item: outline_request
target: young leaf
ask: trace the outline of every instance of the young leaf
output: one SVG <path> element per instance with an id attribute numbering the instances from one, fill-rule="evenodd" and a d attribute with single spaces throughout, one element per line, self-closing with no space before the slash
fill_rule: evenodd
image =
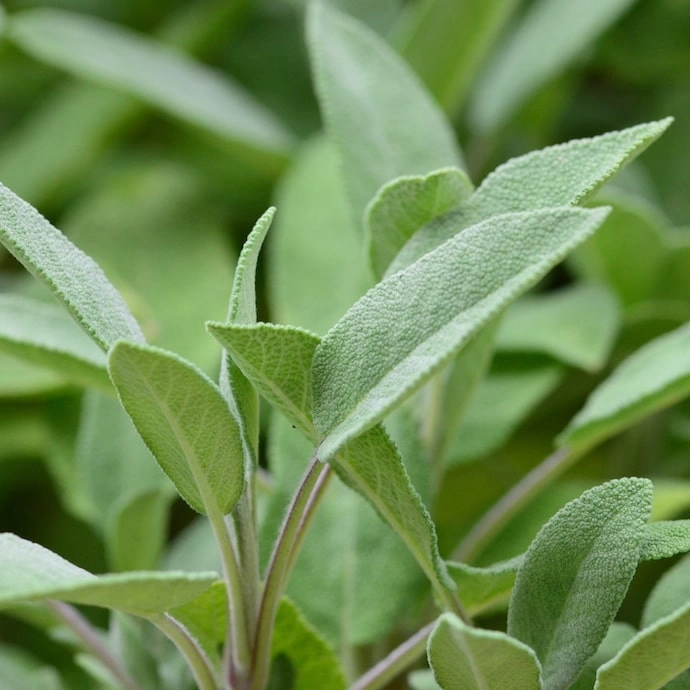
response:
<path id="1" fill-rule="evenodd" d="M 448 166 L 460 167 L 461 158 L 451 127 L 417 78 L 385 41 L 366 27 L 322 3 L 312 3 L 308 13 L 307 32 L 316 88 L 329 134 L 338 148 L 342 160 L 345 184 L 350 196 L 354 221 L 359 225 L 366 205 L 383 184 L 402 175 L 423 174 Z"/>
<path id="2" fill-rule="evenodd" d="M 21 263 L 53 292 L 96 343 L 107 352 L 117 339 L 124 339 L 144 343 L 145 339 L 140 328 L 123 299 L 93 260 L 78 249 L 31 206 L 0 184 L 0 240 Z"/>
<path id="3" fill-rule="evenodd" d="M 532 286 L 603 221 L 607 211 L 560 208 L 498 216 L 464 231 L 404 270 L 387 278 L 362 297 L 325 336 L 315 351 L 313 365 L 313 415 L 316 428 L 323 437 L 318 455 L 326 461 L 346 442 L 372 426 L 423 383 L 512 301 Z"/>
<path id="4" fill-rule="evenodd" d="M 568 687 L 579 675 L 588 659 L 599 647 L 622 601 L 637 567 L 646 524 L 651 511 L 652 483 L 645 479 L 628 478 L 611 481 L 587 491 L 578 499 L 566 505 L 543 527 L 526 553 L 515 584 L 508 615 L 508 634 L 533 648 L 542 664 L 545 690 Z"/>
<path id="5" fill-rule="evenodd" d="M 201 127 L 231 141 L 282 156 L 291 144 L 291 136 L 277 120 L 238 85 L 208 68 L 196 63 L 179 51 L 98 19 L 55 9 L 36 9 L 15 14 L 11 17 L 8 36 L 13 42 L 36 58 L 74 74 L 130 93 L 193 125 Z"/>
<path id="6" fill-rule="evenodd" d="M 534 296 L 529 295 L 518 301 L 506 314 L 498 331 L 496 345 L 500 350 L 543 352 L 564 363 L 592 372 L 601 369 L 605 364 L 617 333 L 620 317 L 617 301 L 608 289 L 599 285 L 583 283 L 544 295 Z"/>
<path id="7" fill-rule="evenodd" d="M 470 627 L 452 614 L 443 614 L 439 619 L 430 636 L 428 643 L 428 658 L 436 680 L 442 690 L 497 690 L 509 684 L 516 690 L 540 690 L 542 686 L 540 665 L 533 649 L 501 632 Z"/>
<path id="8" fill-rule="evenodd" d="M 494 604 L 506 601 L 514 585 L 518 570 L 525 556 L 521 555 L 513 559 L 484 568 L 480 568 L 461 563 L 451 562 L 447 563 L 449 573 L 457 585 L 458 595 L 469 614 L 473 615 L 489 608 Z"/>
<path id="9" fill-rule="evenodd" d="M 368 205 L 365 214 L 365 229 L 367 236 L 371 266 L 376 277 L 380 279 L 391 262 L 414 233 L 432 220 L 456 208 L 469 197 L 473 189 L 472 183 L 462 170 L 455 168 L 447 168 L 424 175 L 409 175 L 397 178 L 383 186 Z"/>
<path id="10" fill-rule="evenodd" d="M 562 70 L 610 25 L 633 4 L 634 0 L 601 0 L 586 7 L 576 0 L 540 0 L 532 5 L 516 29 L 502 45 L 480 82 L 472 100 L 469 116 L 474 128 L 484 133 L 493 131 L 507 121 L 517 107 L 543 84 Z"/>
<path id="11" fill-rule="evenodd" d="M 631 690 L 652 690 L 664 687 L 668 682 L 690 666 L 690 649 L 687 644 L 687 638 L 690 631 L 690 603 L 661 618 L 641 631 L 626 644 L 616 656 L 598 669 L 596 676 L 595 690 L 617 690 L 624 688 Z"/>
<path id="12" fill-rule="evenodd" d="M 587 448 L 596 444 L 642 419 L 674 403 L 690 394 L 690 364 L 687 353 L 690 342 L 690 324 L 686 324 L 649 342 L 624 360 L 608 378 L 594 390 L 584 406 L 558 438 L 559 445 L 577 449 Z"/>
<path id="13" fill-rule="evenodd" d="M 580 204 L 588 198 L 625 165 L 641 153 L 671 125 L 672 117 L 648 123 L 586 139 L 576 140 L 553 146 L 512 159 L 501 165 L 488 175 L 463 207 L 440 218 L 421 229 L 403 249 L 388 269 L 389 274 L 400 270 L 465 228 L 495 215 L 512 212 L 527 211 L 556 206 Z"/>
<path id="14" fill-rule="evenodd" d="M 244 488 L 243 454 L 239 428 L 218 388 L 194 366 L 173 354 L 157 348 L 120 341 L 112 349 L 109 360 L 109 371 L 121 401 L 147 445 L 182 497 L 193 509 L 201 513 L 221 511 L 224 515 L 230 513 Z"/>
<path id="15" fill-rule="evenodd" d="M 2 533 L 0 537 L 0 552 L 2 560 L 0 571 L 0 605 L 4 606 L 18 602 L 54 599 L 81 604 L 111 608 L 141 616 L 145 616 L 169 610 L 190 601 L 210 587 L 219 577 L 216 573 L 134 572 L 96 576 L 74 565 L 47 549 L 9 533 Z"/>
<path id="16" fill-rule="evenodd" d="M 103 353 L 78 327 L 64 311 L 54 305 L 17 295 L 5 294 L 0 296 L 0 351 L 54 370 L 61 375 L 82 385 L 92 386 L 112 394 L 112 386 L 107 376 L 106 359 Z"/>

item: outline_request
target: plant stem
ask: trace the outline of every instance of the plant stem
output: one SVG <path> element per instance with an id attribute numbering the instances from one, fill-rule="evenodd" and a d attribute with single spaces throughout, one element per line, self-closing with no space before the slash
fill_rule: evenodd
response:
<path id="1" fill-rule="evenodd" d="M 569 468 L 581 454 L 565 447 L 554 452 L 527 474 L 496 503 L 489 509 L 462 541 L 453 554 L 452 560 L 472 562 L 482 550 L 532 498 L 536 496 L 541 490 Z"/>
<path id="2" fill-rule="evenodd" d="M 75 607 L 60 601 L 48 600 L 46 604 L 60 620 L 74 632 L 84 645 L 110 672 L 122 685 L 127 690 L 143 690 L 122 666 L 103 642 L 95 629 L 79 612 Z"/>
<path id="3" fill-rule="evenodd" d="M 283 522 L 272 553 L 268 567 L 259 609 L 259 616 L 254 641 L 251 678 L 253 690 L 263 690 L 268 678 L 272 631 L 280 600 L 290 571 L 293 565 L 308 527 L 331 476 L 330 466 L 322 463 L 314 454 L 293 497 Z"/>
<path id="4" fill-rule="evenodd" d="M 218 690 L 218 684 L 210 663 L 205 654 L 194 639 L 188 632 L 181 623 L 168 614 L 164 613 L 154 615 L 147 618 L 173 642 L 186 660 L 193 674 L 198 690 Z"/>
<path id="5" fill-rule="evenodd" d="M 378 690 L 382 688 L 416 661 L 424 654 L 427 640 L 435 624 L 435 620 L 423 628 L 391 652 L 383 659 L 358 679 L 354 684 L 350 686 L 349 690 Z"/>

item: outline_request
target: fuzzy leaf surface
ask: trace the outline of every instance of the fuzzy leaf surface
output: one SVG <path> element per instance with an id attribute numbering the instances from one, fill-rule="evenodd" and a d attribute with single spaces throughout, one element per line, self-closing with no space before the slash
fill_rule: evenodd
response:
<path id="1" fill-rule="evenodd" d="M 76 247 L 29 204 L 18 197 L 5 187 L 0 184 L 0 240 L 11 253 L 37 278 L 46 285 L 68 310 L 92 339 L 107 352 L 117 339 L 126 339 L 136 342 L 144 342 L 145 338 L 125 302 L 97 264 Z"/>
<path id="2" fill-rule="evenodd" d="M 244 487 L 243 453 L 239 427 L 220 391 L 200 370 L 176 355 L 157 348 L 119 341 L 110 353 L 109 371 L 122 403 L 147 445 L 182 497 L 194 510 L 203 513 L 219 510 L 224 514 L 231 512 Z"/>
<path id="3" fill-rule="evenodd" d="M 562 208 L 494 217 L 457 235 L 404 270 L 385 279 L 361 298 L 325 336 L 315 351 L 313 365 L 313 416 L 316 428 L 323 437 L 319 450 L 320 457 L 326 461 L 346 442 L 371 427 L 427 380 L 482 328 L 523 292 L 530 288 L 579 243 L 591 235 L 605 217 L 606 211 Z"/>
<path id="4" fill-rule="evenodd" d="M 600 0 L 595 3 L 584 5 L 576 0 L 540 0 L 532 5 L 517 27 L 501 46 L 479 83 L 471 105 L 470 118 L 474 127 L 481 132 L 490 132 L 504 124 L 519 105 L 542 85 L 562 70 L 633 4 L 635 0 Z"/>
<path id="5" fill-rule="evenodd" d="M 365 497 L 385 521 L 391 525 L 408 546 L 428 577 L 441 588 L 454 588 L 439 555 L 435 530 L 428 513 L 411 482 L 396 448 L 382 427 L 376 426 L 343 447 L 331 461 L 342 480 Z M 318 337 L 302 329 L 271 324 L 258 324 L 253 327 L 222 324 L 208 324 L 209 331 L 223 344 L 247 377 L 263 395 L 313 442 L 319 438 L 311 419 L 311 360 L 319 341 Z"/>
<path id="6" fill-rule="evenodd" d="M 186 122 L 210 131 L 228 140 L 273 153 L 284 154 L 291 144 L 291 136 L 275 118 L 238 85 L 228 78 L 194 61 L 179 51 L 98 19 L 55 9 L 37 9 L 13 14 L 8 35 L 12 41 L 38 59 L 59 67 L 78 77 L 84 78 L 122 90 L 143 100 Z"/>
<path id="7" fill-rule="evenodd" d="M 498 690 L 505 687 L 509 677 L 510 687 L 516 690 L 538 690 L 542 689 L 540 664 L 534 652 L 526 645 L 501 632 L 470 627 L 451 614 L 442 614 L 428 640 L 428 656 L 436 681 L 443 690 Z"/>
<path id="8" fill-rule="evenodd" d="M 511 159 L 489 174 L 462 208 L 430 223 L 419 231 L 403 249 L 390 266 L 388 274 L 403 268 L 465 228 L 498 214 L 582 203 L 629 162 L 642 152 L 670 126 L 672 118 L 659 120 L 589 138 L 576 140 L 552 146 Z"/>
<path id="9" fill-rule="evenodd" d="M 690 344 L 690 324 L 686 324 L 677 329 L 648 342 L 622 362 L 609 377 L 592 392 L 582 410 L 577 414 L 558 438 L 559 445 L 574 448 L 582 448 L 596 444 L 650 415 L 680 400 L 690 394 L 690 360 L 687 355 Z"/>
<path id="10" fill-rule="evenodd" d="M 641 561 L 669 558 L 682 553 L 690 552 L 690 520 L 676 520 L 672 521 L 666 521 L 652 522 L 646 526 L 640 556 Z"/>
<path id="11" fill-rule="evenodd" d="M 2 567 L 0 571 L 0 607 L 20 602 L 53 599 L 82 604 L 111 608 L 142 616 L 165 611 L 190 601 L 211 586 L 220 577 L 215 573 L 148 572 L 134 572 L 96 576 L 80 568 L 41 546 L 10 533 L 2 533 L 0 537 L 0 552 L 2 556 Z"/>
<path id="12" fill-rule="evenodd" d="M 471 194 L 473 187 L 465 172 L 456 168 L 446 168 L 424 175 L 409 175 L 397 178 L 382 187 L 367 207 L 365 215 L 365 229 L 367 233 L 370 262 L 375 276 L 380 279 L 391 262 L 415 232 L 434 219 L 458 207 Z"/>
<path id="13" fill-rule="evenodd" d="M 0 298 L 0 351 L 53 370 L 59 374 L 79 384 L 95 387 L 106 392 L 112 393 L 112 387 L 107 376 L 106 359 L 102 351 L 94 344 L 62 309 L 54 305 L 17 295 L 3 294 Z"/>
<path id="14" fill-rule="evenodd" d="M 470 614 L 474 615 L 496 603 L 506 600 L 513 588 L 519 568 L 525 556 L 521 555 L 510 560 L 487 567 L 476 567 L 462 563 L 448 562 L 449 573 L 457 585 L 459 597 Z"/>
<path id="15" fill-rule="evenodd" d="M 544 686 L 546 690 L 564 688 L 573 683 L 602 641 L 624 597 L 637 567 L 646 524 L 651 511 L 652 483 L 647 479 L 626 478 L 611 481 L 590 490 L 561 509 L 541 530 L 528 549 L 516 580 L 508 615 L 508 634 L 533 648 L 543 667 Z"/>
<path id="16" fill-rule="evenodd" d="M 341 156 L 345 183 L 352 207 L 354 221 L 359 224 L 366 205 L 382 185 L 402 175 L 423 174 L 449 166 L 461 167 L 461 156 L 456 144 L 454 134 L 443 114 L 418 79 L 399 56 L 375 33 L 355 20 L 322 3 L 312 3 L 308 13 L 307 32 L 315 84 L 327 129 Z"/>

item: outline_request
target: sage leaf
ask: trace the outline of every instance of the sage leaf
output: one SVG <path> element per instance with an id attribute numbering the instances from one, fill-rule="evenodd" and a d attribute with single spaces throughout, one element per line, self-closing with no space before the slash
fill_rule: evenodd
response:
<path id="1" fill-rule="evenodd" d="M 406 269 L 385 279 L 361 298 L 325 336 L 313 355 L 313 416 L 316 428 L 323 437 L 319 449 L 320 459 L 327 460 L 346 442 L 371 427 L 427 380 L 478 332 L 520 294 L 531 287 L 603 221 L 607 211 L 562 208 L 497 216 L 466 230 L 423 257 Z"/>
<path id="2" fill-rule="evenodd" d="M 63 690 L 63 686 L 57 672 L 33 657 L 23 652 L 14 646 L 0 645 L 0 687 L 16 690 Z"/>
<path id="3" fill-rule="evenodd" d="M 395 35 L 402 54 L 419 75 L 437 100 L 448 112 L 457 113 L 461 107 L 478 70 L 506 22 L 519 4 L 519 0 L 467 0 L 461 3 L 454 0 L 437 0 L 424 4 L 411 6 L 408 13 L 409 18 Z"/>
<path id="4" fill-rule="evenodd" d="M 650 341 L 624 360 L 605 381 L 592 392 L 581 411 L 577 414 L 558 438 L 558 444 L 579 450 L 588 448 L 615 434 L 642 419 L 680 400 L 690 394 L 690 363 L 687 354 L 690 343 L 690 323 Z"/>
<path id="5" fill-rule="evenodd" d="M 690 630 L 690 604 L 686 604 L 677 610 L 658 620 L 641 631 L 626 644 L 615 657 L 598 668 L 594 690 L 616 690 L 623 688 L 634 690 L 653 690 L 664 687 L 667 683 L 690 666 L 690 650 L 687 644 L 687 637 Z"/>
<path id="6" fill-rule="evenodd" d="M 314 80 L 327 130 L 341 157 L 345 184 L 349 194 L 354 221 L 359 227 L 365 207 L 383 184 L 402 175 L 421 174 L 449 166 L 461 167 L 461 158 L 452 129 L 437 106 L 414 74 L 397 54 L 375 33 L 355 20 L 322 3 L 312 3 L 308 11 L 307 32 Z"/>
<path id="7" fill-rule="evenodd" d="M 424 175 L 410 175 L 399 177 L 384 185 L 368 205 L 365 214 L 365 229 L 367 236 L 371 266 L 375 276 L 380 279 L 391 262 L 414 233 L 432 220 L 458 207 L 471 194 L 473 187 L 465 172 L 457 168 L 446 168 Z"/>
<path id="8" fill-rule="evenodd" d="M 127 339 L 137 342 L 145 342 L 141 330 L 122 297 L 108 280 L 96 263 L 76 247 L 31 206 L 0 184 L 0 241 L 37 279 L 45 284 L 65 306 L 91 338 L 107 353 L 117 339 Z"/>
<path id="9" fill-rule="evenodd" d="M 469 109 L 469 119 L 476 130 L 486 134 L 505 124 L 513 113 L 532 93 L 562 70 L 631 6 L 635 0 L 604 0 L 585 6 L 575 0 L 541 0 L 532 4 L 516 28 L 502 44 L 478 83 Z"/>
<path id="10" fill-rule="evenodd" d="M 647 479 L 626 478 L 611 481 L 587 491 L 578 499 L 567 504 L 543 527 L 528 550 L 518 574 L 511 600 L 508 617 L 508 634 L 533 648 L 543 667 L 544 689 L 567 688 L 579 675 L 589 658 L 599 647 L 623 599 L 637 567 L 646 524 L 651 511 L 652 483 Z"/>
<path id="11" fill-rule="evenodd" d="M 506 681 L 510 677 L 510 687 L 516 690 L 538 690 L 542 688 L 540 664 L 533 650 L 526 645 L 501 632 L 470 627 L 452 614 L 443 614 L 439 619 L 430 636 L 428 643 L 428 658 L 436 681 L 443 690 L 498 690 L 505 687 Z"/>
<path id="12" fill-rule="evenodd" d="M 188 123 L 203 128 L 235 144 L 241 144 L 282 157 L 292 144 L 292 137 L 276 119 L 239 86 L 228 78 L 194 61 L 182 52 L 99 19 L 56 9 L 41 8 L 13 14 L 8 29 L 8 38 L 35 58 L 61 68 L 78 77 L 85 78 L 129 93 Z"/>
<path id="13" fill-rule="evenodd" d="M 477 567 L 457 562 L 451 562 L 447 563 L 449 573 L 456 584 L 459 597 L 470 615 L 475 615 L 494 606 L 506 603 L 514 585 L 518 570 L 525 556 L 521 555 L 507 561 L 486 567 Z"/>
<path id="14" fill-rule="evenodd" d="M 686 555 L 664 573 L 656 583 L 646 601 L 641 619 L 641 627 L 646 628 L 663 618 L 674 613 L 686 605 L 690 600 L 690 580 L 688 576 L 690 572 L 690 556 Z"/>
<path id="15" fill-rule="evenodd" d="M 339 476 L 346 484 L 364 496 L 387 523 L 392 526 L 411 551 L 429 579 L 442 591 L 454 587 L 439 556 L 435 529 L 428 513 L 411 482 L 396 448 L 382 427 L 374 427 L 358 438 L 352 439 L 331 461 Z M 271 324 L 259 324 L 255 327 L 210 323 L 206 326 L 228 351 L 245 375 L 263 395 L 313 442 L 318 438 L 310 413 L 312 356 L 318 345 L 318 337 L 301 329 Z M 379 490 L 380 486 L 388 487 L 386 493 Z"/>
<path id="16" fill-rule="evenodd" d="M 10 533 L 2 533 L 0 537 L 0 551 L 3 566 L 0 570 L 0 607 L 20 602 L 54 599 L 80 604 L 111 608 L 141 616 L 146 616 L 162 612 L 181 605 L 193 599 L 211 586 L 220 577 L 215 573 L 150 572 L 134 572 L 96 576 L 80 568 L 41 546 Z"/>
<path id="17" fill-rule="evenodd" d="M 603 184 L 656 140 L 671 125 L 672 117 L 589 138 L 576 140 L 552 146 L 511 159 L 489 174 L 462 208 L 442 216 L 421 229 L 401 251 L 388 269 L 389 274 L 400 270 L 465 228 L 498 214 L 533 210 L 556 206 L 581 204 L 599 189 Z"/>
<path id="18" fill-rule="evenodd" d="M 109 359 L 109 371 L 123 406 L 161 467 L 172 481 L 182 498 L 197 512 L 203 513 L 220 511 L 224 514 L 231 512 L 243 489 L 244 483 L 243 454 L 239 427 L 217 387 L 198 369 L 178 356 L 158 348 L 119 341 L 112 350 Z"/>
<path id="19" fill-rule="evenodd" d="M 78 384 L 90 386 L 112 394 L 112 386 L 107 376 L 106 359 L 102 351 L 94 344 L 62 309 L 54 305 L 17 295 L 3 294 L 0 298 L 0 351 L 53 370 L 65 378 Z"/>
<path id="20" fill-rule="evenodd" d="M 690 520 L 676 520 L 674 521 L 665 521 L 653 522 L 646 526 L 640 556 L 640 561 L 664 559 L 690 551 Z"/>
<path id="21" fill-rule="evenodd" d="M 502 320 L 496 339 L 496 347 L 501 350 L 539 352 L 547 354 L 564 363 L 592 372 L 602 369 L 607 360 L 619 328 L 620 314 L 616 298 L 606 287 L 593 284 L 577 284 L 565 289 L 538 296 L 528 295 L 515 303 Z"/>

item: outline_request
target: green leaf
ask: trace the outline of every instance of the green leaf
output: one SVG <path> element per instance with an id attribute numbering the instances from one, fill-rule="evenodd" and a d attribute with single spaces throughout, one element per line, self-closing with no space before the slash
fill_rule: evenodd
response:
<path id="1" fill-rule="evenodd" d="M 508 684 L 516 690 L 538 690 L 542 688 L 540 664 L 533 650 L 526 645 L 501 632 L 470 627 L 452 614 L 443 614 L 439 619 L 428 641 L 428 656 L 436 681 L 443 690 L 499 690 Z"/>
<path id="2" fill-rule="evenodd" d="M 312 3 L 308 13 L 307 32 L 315 83 L 327 129 L 341 156 L 345 183 L 352 207 L 354 221 L 359 225 L 366 205 L 383 184 L 402 175 L 424 174 L 437 169 L 452 166 L 460 167 L 461 158 L 451 127 L 419 81 L 402 60 L 383 40 L 368 28 L 322 3 Z"/>
<path id="3" fill-rule="evenodd" d="M 2 560 L 0 571 L 0 607 L 19 602 L 53 599 L 81 604 L 111 608 L 141 616 L 162 612 L 181 605 L 191 600 L 209 588 L 220 577 L 215 573 L 137 572 L 96 576 L 76 566 L 43 547 L 8 533 L 2 533 L 0 537 L 0 552 Z"/>
<path id="4" fill-rule="evenodd" d="M 201 513 L 220 511 L 224 514 L 231 512 L 244 487 L 243 455 L 239 427 L 217 387 L 193 365 L 173 354 L 157 348 L 120 341 L 114 346 L 109 359 L 109 371 L 121 401 L 147 445 L 182 497 L 193 509 Z"/>
<path id="5" fill-rule="evenodd" d="M 539 0 L 531 5 L 519 24 L 501 45 L 481 79 L 471 101 L 469 118 L 473 128 L 483 133 L 491 132 L 504 124 L 518 107 L 535 91 L 550 79 L 558 74 L 632 5 L 635 0 L 604 0 L 585 6 L 576 0 Z"/>
<path id="6" fill-rule="evenodd" d="M 542 664 L 545 690 L 568 687 L 579 675 L 588 659 L 599 647 L 624 597 L 637 567 L 645 528 L 651 509 L 653 484 L 647 479 L 626 478 L 611 481 L 587 491 L 578 499 L 566 505 L 543 527 L 528 550 L 517 577 L 509 609 L 508 634 L 533 648 Z"/>
<path id="7" fill-rule="evenodd" d="M 505 23 L 519 4 L 519 0 L 472 0 L 461 2 L 454 0 L 432 0 L 411 6 L 409 14 L 412 15 L 403 28 L 398 42 L 402 54 L 419 75 L 435 97 L 448 112 L 457 113 L 461 107 L 467 92 L 477 75 L 477 71 Z"/>
<path id="8" fill-rule="evenodd" d="M 623 361 L 608 378 L 595 389 L 581 411 L 577 414 L 558 438 L 559 445 L 577 449 L 588 448 L 615 434 L 642 419 L 674 403 L 690 394 L 690 364 L 687 353 L 690 342 L 690 323 L 650 341 Z"/>
<path id="9" fill-rule="evenodd" d="M 469 614 L 473 615 L 506 601 L 513 588 L 518 571 L 523 559 L 522 555 L 510 560 L 487 567 L 481 568 L 461 563 L 451 562 L 447 563 L 449 573 L 456 584 L 459 597 Z"/>
<path id="10" fill-rule="evenodd" d="M 36 58 L 81 77 L 122 90 L 143 100 L 186 122 L 205 129 L 233 142 L 278 155 L 284 155 L 291 143 L 291 136 L 277 120 L 238 85 L 228 78 L 192 60 L 179 51 L 96 18 L 54 9 L 37 9 L 13 14 L 7 37 Z"/>
<path id="11" fill-rule="evenodd" d="M 13 255 L 32 273 L 52 291 L 96 343 L 107 352 L 116 340 L 123 338 L 138 342 L 145 340 L 140 328 L 120 295 L 95 263 L 76 247 L 33 208 L 0 184 L 0 240 Z"/>
<path id="12" fill-rule="evenodd" d="M 413 234 L 433 219 L 456 208 L 469 197 L 473 189 L 472 183 L 462 170 L 455 168 L 446 168 L 424 175 L 410 175 L 399 177 L 384 185 L 367 206 L 365 216 L 365 224 L 371 265 L 375 276 L 380 279 L 391 262 Z"/>
<path id="13" fill-rule="evenodd" d="M 486 177 L 463 208 L 438 219 L 420 230 L 404 248 L 389 268 L 388 274 L 403 268 L 465 228 L 498 214 L 582 203 L 593 194 L 609 179 L 650 145 L 670 126 L 672 118 L 648 123 L 586 139 L 575 140 L 549 147 L 514 158 L 501 165 Z"/>
<path id="14" fill-rule="evenodd" d="M 501 350 L 539 352 L 550 355 L 561 362 L 593 372 L 602 368 L 606 362 L 618 331 L 620 317 L 617 301 L 608 289 L 599 285 L 580 283 L 567 288 L 537 296 L 526 296 L 509 309 L 502 321 L 496 339 L 496 347 Z"/>
<path id="15" fill-rule="evenodd" d="M 354 305 L 326 335 L 315 351 L 313 365 L 313 415 L 316 427 L 323 437 L 318 455 L 326 461 L 347 441 L 374 425 L 432 375 L 512 301 L 532 286 L 602 222 L 606 212 L 562 208 L 498 216 L 464 231 L 404 270 L 382 281 Z"/>
<path id="16" fill-rule="evenodd" d="M 618 690 L 622 688 L 633 690 L 655 690 L 663 687 L 668 682 L 690 666 L 690 649 L 687 644 L 687 638 L 690 631 L 690 603 L 657 621 L 640 632 L 627 643 L 615 657 L 600 667 L 597 672 L 595 690 Z"/>
<path id="17" fill-rule="evenodd" d="M 290 690 L 312 690 L 317 687 L 338 690 L 346 688 L 346 681 L 338 659 L 334 652 L 302 616 L 294 604 L 284 597 L 277 612 L 271 653 L 274 663 L 277 657 L 286 657 L 294 670 L 295 681 Z"/>
<path id="18" fill-rule="evenodd" d="M 63 310 L 51 304 L 17 295 L 3 294 L 0 298 L 0 351 L 53 370 L 65 378 L 78 384 L 92 386 L 112 394 L 112 388 L 106 372 L 106 359 L 102 352 L 83 332 Z"/>
<path id="19" fill-rule="evenodd" d="M 439 557 L 435 531 L 427 511 L 409 478 L 395 446 L 381 427 L 374 427 L 365 434 L 348 442 L 331 461 L 342 480 L 366 498 L 386 522 L 391 525 L 407 545 L 430 580 L 442 589 L 453 586 Z M 318 337 L 301 329 L 271 324 L 258 324 L 252 327 L 210 323 L 208 329 L 226 348 L 245 375 L 268 401 L 278 409 L 312 441 L 317 439 L 310 412 L 311 373 L 310 366 L 314 351 L 318 344 Z M 388 486 L 387 492 L 380 492 L 379 486 Z"/>
<path id="20" fill-rule="evenodd" d="M 656 583 L 645 604 L 641 619 L 641 627 L 646 628 L 667 616 L 672 614 L 686 605 L 690 600 L 690 556 L 685 556 L 665 572 Z"/>
<path id="21" fill-rule="evenodd" d="M 36 659 L 17 648 L 4 645 L 0 645 L 0 687 L 4 690 L 62 690 L 63 686 L 57 673 L 54 669 L 49 668 Z"/>
<path id="22" fill-rule="evenodd" d="M 640 556 L 640 561 L 664 559 L 690 551 L 690 520 L 676 520 L 674 521 L 667 521 L 653 522 L 646 526 Z"/>

